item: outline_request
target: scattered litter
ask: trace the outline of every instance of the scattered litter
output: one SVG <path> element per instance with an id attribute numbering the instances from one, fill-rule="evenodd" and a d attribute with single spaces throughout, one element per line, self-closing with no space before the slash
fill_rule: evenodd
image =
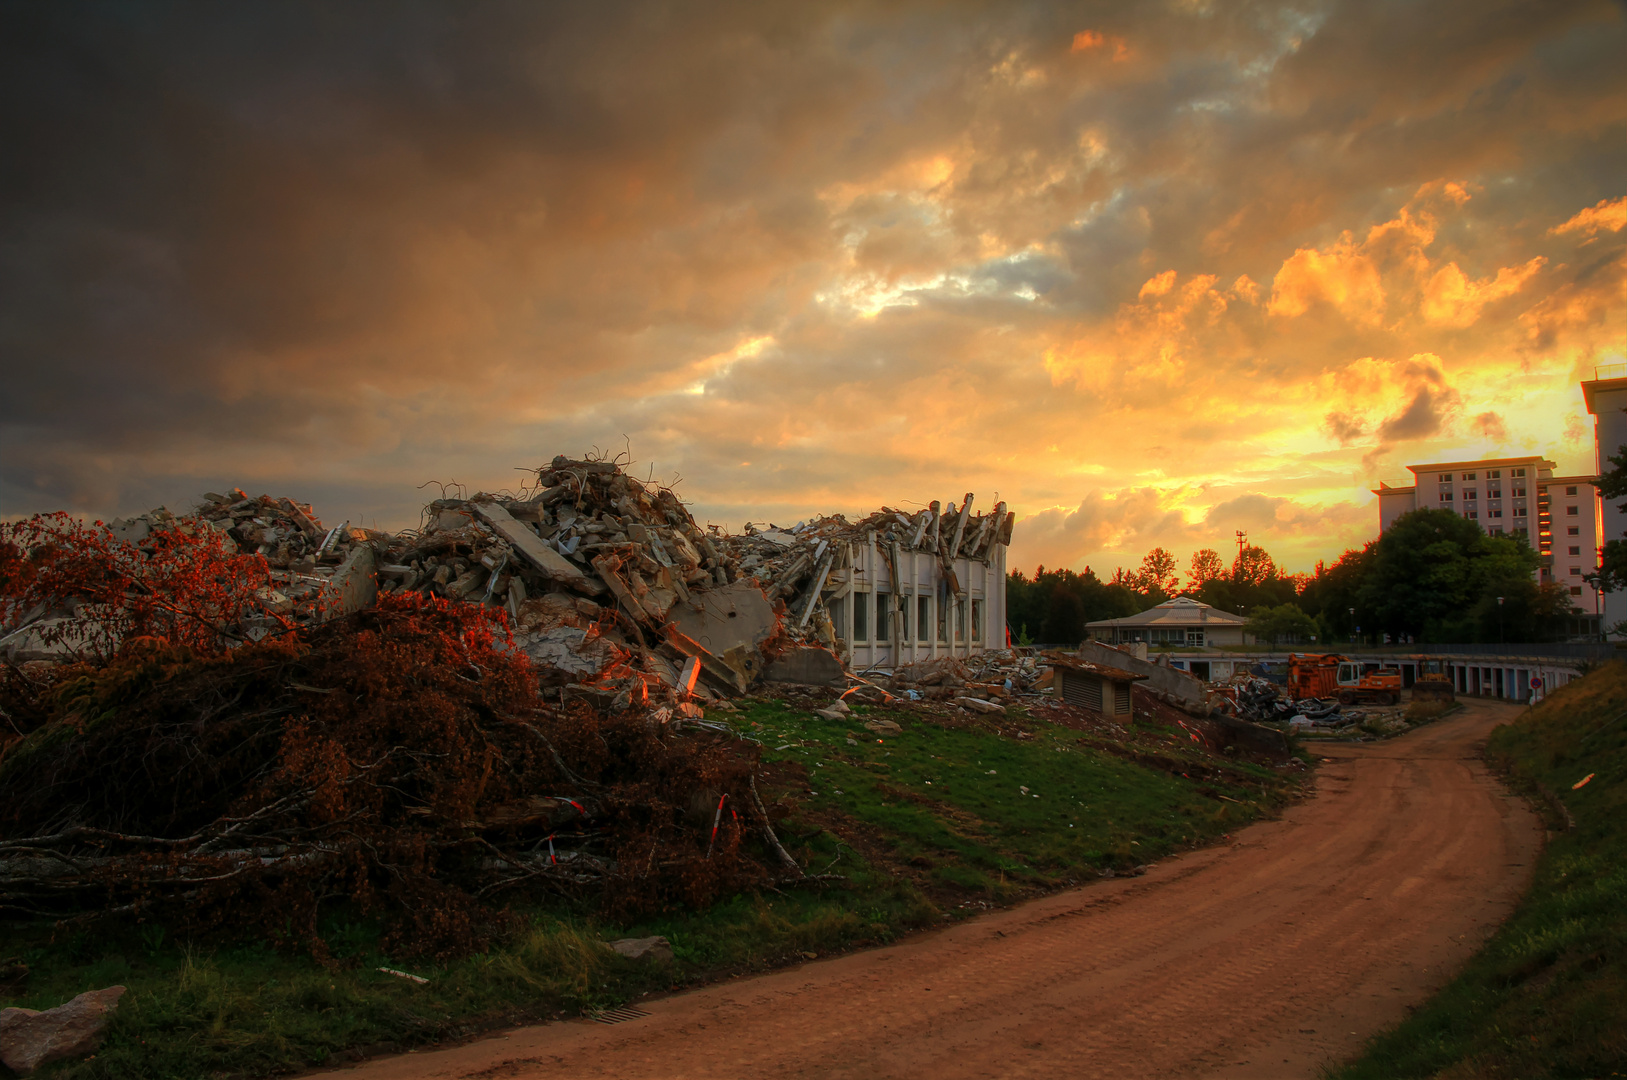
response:
<path id="1" fill-rule="evenodd" d="M 1572 785 L 1572 790 L 1577 790 L 1588 784 L 1595 776 L 1597 774 L 1589 773 L 1588 775 Z"/>

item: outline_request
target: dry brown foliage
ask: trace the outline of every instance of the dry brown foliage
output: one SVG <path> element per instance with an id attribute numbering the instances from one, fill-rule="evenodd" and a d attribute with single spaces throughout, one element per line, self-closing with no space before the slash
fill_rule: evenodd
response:
<path id="1" fill-rule="evenodd" d="M 47 683 L 15 671 L 0 686 L 0 705 L 44 714 L 42 724 L 0 761 L 0 909 L 13 916 L 88 917 L 163 911 L 196 927 L 247 926 L 326 955 L 316 930 L 322 905 L 342 898 L 389 918 L 391 951 L 444 958 L 477 949 L 505 924 L 504 903 L 539 890 L 590 898 L 619 915 L 704 903 L 773 875 L 743 841 L 759 829 L 771 841 L 751 789 L 756 747 L 724 734 L 695 728 L 680 732 L 643 711 L 605 714 L 582 702 L 545 702 L 529 664 L 510 644 L 501 616 L 476 607 L 407 595 L 311 630 L 211 655 L 151 638 L 133 640 L 110 664 L 61 669 Z"/>

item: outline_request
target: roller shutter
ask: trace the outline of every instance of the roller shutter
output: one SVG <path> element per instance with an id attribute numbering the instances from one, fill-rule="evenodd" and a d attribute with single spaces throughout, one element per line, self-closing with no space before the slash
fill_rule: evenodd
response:
<path id="1" fill-rule="evenodd" d="M 1081 673 L 1062 669 L 1058 673 L 1062 678 L 1062 697 L 1067 703 L 1101 712 L 1103 702 L 1101 681 Z"/>

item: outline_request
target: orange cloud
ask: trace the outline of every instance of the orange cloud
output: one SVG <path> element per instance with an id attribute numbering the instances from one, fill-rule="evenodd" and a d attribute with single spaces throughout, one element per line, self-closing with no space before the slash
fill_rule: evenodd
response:
<path id="1" fill-rule="evenodd" d="M 1161 296 L 1169 292 L 1176 280 L 1177 274 L 1176 270 L 1170 269 L 1155 276 L 1144 283 L 1139 292 L 1138 299 Z"/>
<path id="2" fill-rule="evenodd" d="M 1085 52 L 1111 45 L 1113 61 L 1120 62 L 1130 58 L 1131 52 L 1124 38 L 1115 35 L 1109 36 L 1093 29 L 1075 33 L 1070 50 L 1073 53 Z"/>
<path id="3" fill-rule="evenodd" d="M 1358 321 L 1377 322 L 1384 310 L 1385 293 L 1377 266 L 1354 242 L 1350 232 L 1344 232 L 1336 243 L 1326 250 L 1300 248 L 1283 263 L 1273 281 L 1272 294 L 1267 306 L 1268 314 L 1290 318 L 1304 315 L 1316 302 L 1325 302 Z"/>
<path id="4" fill-rule="evenodd" d="M 1427 321 L 1460 328 L 1474 324 L 1485 304 L 1514 294 L 1547 263 L 1546 257 L 1537 256 L 1519 267 L 1500 269 L 1494 278 L 1470 281 L 1455 262 L 1449 263 L 1433 274 L 1425 288 L 1420 312 Z"/>
<path id="5" fill-rule="evenodd" d="M 1614 200 L 1600 200 L 1595 206 L 1584 209 L 1563 223 L 1550 229 L 1549 235 L 1563 234 L 1575 231 L 1583 231 L 1591 238 L 1601 230 L 1616 232 L 1627 226 L 1627 196 Z"/>

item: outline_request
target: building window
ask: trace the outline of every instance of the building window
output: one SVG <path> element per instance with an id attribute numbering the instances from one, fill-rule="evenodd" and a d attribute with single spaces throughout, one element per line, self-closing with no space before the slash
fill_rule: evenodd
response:
<path id="1" fill-rule="evenodd" d="M 1526 489 L 1524 485 L 1520 484 L 1513 487 L 1511 493 L 1513 497 L 1522 498 L 1526 496 Z"/>
<path id="2" fill-rule="evenodd" d="M 1575 486 L 1567 486 L 1565 493 L 1568 496 L 1575 496 L 1578 492 L 1578 488 Z"/>
<path id="3" fill-rule="evenodd" d="M 1448 490 L 1440 492 L 1439 498 L 1441 502 L 1452 502 L 1454 497 L 1452 491 Z"/>
<path id="4" fill-rule="evenodd" d="M 892 594 L 878 591 L 875 595 L 875 607 L 876 641 L 886 644 L 890 639 L 892 604 Z"/>
<path id="5" fill-rule="evenodd" d="M 1514 516 L 1517 518 L 1523 518 L 1528 516 L 1526 508 L 1522 507 L 1516 507 L 1514 510 Z"/>
<path id="6" fill-rule="evenodd" d="M 1190 646 L 1203 646 L 1205 630 L 1201 628 L 1190 628 L 1186 630 L 1186 644 Z"/>
<path id="7" fill-rule="evenodd" d="M 1569 590 L 1571 596 L 1578 596 L 1582 595 L 1582 590 L 1580 586 L 1571 586 Z"/>
<path id="8" fill-rule="evenodd" d="M 1566 506 L 1566 516 L 1578 516 L 1579 512 L 1578 506 Z"/>
<path id="9" fill-rule="evenodd" d="M 1477 510 L 1465 510 L 1464 515 L 1467 519 L 1476 520 L 1478 516 Z"/>
<path id="10" fill-rule="evenodd" d="M 1477 495 L 1476 489 L 1465 489 L 1464 496 L 1465 501 L 1473 501 L 1476 499 Z"/>
<path id="11" fill-rule="evenodd" d="M 1487 472 L 1487 480 L 1498 479 L 1501 477 L 1501 470 L 1492 470 Z"/>
<path id="12" fill-rule="evenodd" d="M 1580 556 L 1580 546 L 1570 546 L 1568 549 L 1568 554 L 1572 556 Z"/>
<path id="13" fill-rule="evenodd" d="M 869 608 L 870 594 L 861 592 L 852 593 L 853 609 L 853 642 L 867 642 L 869 638 Z"/>
<path id="14" fill-rule="evenodd" d="M 1573 577 L 1580 577 L 1582 573 L 1581 567 L 1574 566 L 1569 569 L 1569 575 Z"/>
<path id="15" fill-rule="evenodd" d="M 966 639 L 966 602 L 963 600 L 954 602 L 954 640 L 963 643 Z"/>
<path id="16" fill-rule="evenodd" d="M 844 640 L 848 640 L 845 622 L 846 597 L 829 600 L 827 604 L 827 610 L 837 638 Z"/>
<path id="17" fill-rule="evenodd" d="M 931 622 L 931 597 L 921 596 L 917 598 L 916 627 L 916 636 L 918 641 L 923 642 L 929 641 Z"/>
<path id="18" fill-rule="evenodd" d="M 949 614 L 948 609 L 953 600 L 940 601 L 937 606 L 937 638 L 939 642 L 947 643 L 949 630 L 948 621 Z"/>
<path id="19" fill-rule="evenodd" d="M 1492 508 L 1488 510 L 1488 518 L 1502 518 L 1502 510 L 1499 508 Z"/>
<path id="20" fill-rule="evenodd" d="M 1501 498 L 1501 492 L 1500 488 L 1487 488 L 1487 499 L 1497 499 Z"/>
<path id="21" fill-rule="evenodd" d="M 1438 476 L 1438 482 L 1442 484 L 1450 484 L 1452 480 L 1451 474 L 1442 474 Z"/>
<path id="22" fill-rule="evenodd" d="M 971 636 L 973 641 L 983 641 L 983 626 L 985 601 L 973 599 L 971 603 Z"/>
<path id="23" fill-rule="evenodd" d="M 1500 527 L 1493 527 L 1489 529 L 1489 535 L 1498 536 L 1504 535 L 1504 530 Z"/>
<path id="24" fill-rule="evenodd" d="M 1522 478 L 1526 477 L 1527 473 L 1526 469 L 1522 468 L 1511 469 L 1511 476 L 1517 478 Z"/>
<path id="25" fill-rule="evenodd" d="M 1567 528 L 1567 535 L 1572 536 L 1579 536 L 1579 526 L 1571 526 Z"/>
<path id="26" fill-rule="evenodd" d="M 1476 473 L 1470 472 L 1461 474 L 1461 480 L 1466 481 L 1472 481 L 1476 479 Z"/>

